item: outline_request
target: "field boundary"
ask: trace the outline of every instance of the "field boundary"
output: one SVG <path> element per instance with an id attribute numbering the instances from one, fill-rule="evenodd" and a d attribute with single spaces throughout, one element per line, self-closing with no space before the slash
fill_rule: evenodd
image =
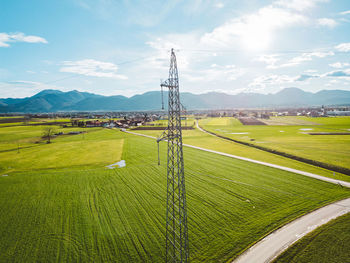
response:
<path id="1" fill-rule="evenodd" d="M 350 188 L 350 182 L 346 182 L 341 180 L 334 179 L 311 173 L 291 168 L 274 164 L 269 163 L 256 160 L 244 157 L 234 155 L 217 151 L 212 150 L 196 146 L 187 144 L 183 144 L 183 147 L 184 146 L 200 150 L 217 154 L 232 158 L 250 162 L 266 166 L 282 170 L 298 174 L 314 178 L 320 180 L 339 185 L 343 187 L 345 187 Z M 157 139 L 158 138 L 148 135 L 146 135 L 129 131 L 124 131 L 124 132 L 135 135 L 140 136 L 141 136 L 153 139 Z"/>
<path id="2" fill-rule="evenodd" d="M 276 150 L 257 145 L 247 142 L 245 142 L 237 140 L 224 136 L 215 133 L 207 130 L 199 126 L 198 122 L 197 120 L 197 125 L 198 129 L 202 131 L 217 137 L 247 146 L 251 147 L 268 152 L 285 157 L 302 162 L 316 166 L 347 175 L 350 175 L 350 169 L 347 168 L 321 162 L 314 160 L 294 155 Z"/>

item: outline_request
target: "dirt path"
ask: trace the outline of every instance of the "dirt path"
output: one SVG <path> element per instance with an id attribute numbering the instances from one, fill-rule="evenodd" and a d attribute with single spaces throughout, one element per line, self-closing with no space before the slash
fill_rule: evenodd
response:
<path id="1" fill-rule="evenodd" d="M 291 168 L 265 162 L 259 161 L 252 159 L 221 152 L 203 148 L 187 144 L 183 144 L 184 146 L 200 150 L 217 154 L 229 157 L 246 161 L 266 166 L 295 173 L 314 178 L 320 180 L 350 188 L 350 182 L 347 182 L 326 177 L 311 173 Z M 127 133 L 145 137 L 153 139 L 156 139 L 156 137 L 151 136 L 137 133 L 128 131 L 124 131 Z M 202 130 L 198 125 L 197 127 L 204 132 L 206 132 L 207 131 Z M 209 133 L 207 133 L 213 136 L 215 136 Z"/>
<path id="2" fill-rule="evenodd" d="M 303 216 L 293 221 L 279 229 L 273 232 L 247 250 L 231 263 L 265 263 L 270 262 L 274 259 L 294 243 L 310 232 L 336 218 L 350 212 L 350 198 L 345 199 L 321 208 Z"/>

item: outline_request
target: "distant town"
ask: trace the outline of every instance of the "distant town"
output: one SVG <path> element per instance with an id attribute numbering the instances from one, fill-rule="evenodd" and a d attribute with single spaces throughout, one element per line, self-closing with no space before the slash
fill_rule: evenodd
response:
<path id="1" fill-rule="evenodd" d="M 153 122 L 157 120 L 166 120 L 167 116 L 166 111 L 153 111 L 141 112 L 70 112 L 52 113 L 22 114 L 21 120 L 17 117 L 12 121 L 17 122 L 22 121 L 27 122 L 31 119 L 45 118 L 52 119 L 52 122 L 46 123 L 55 125 L 59 124 L 64 126 L 85 127 L 126 128 L 144 126 L 154 126 Z M 329 117 L 340 116 L 350 116 L 350 106 L 334 107 L 328 107 L 323 106 L 319 107 L 295 108 L 260 109 L 240 109 L 208 110 L 195 110 L 184 111 L 182 119 L 186 119 L 188 115 L 194 116 L 195 118 L 212 117 L 234 117 L 241 118 L 241 121 L 245 122 L 245 125 L 254 125 L 265 124 L 258 120 L 260 119 L 269 119 L 270 117 L 285 116 Z M 18 116 L 18 113 L 12 113 L 8 114 L 0 114 L 0 116 L 5 117 Z M 53 119 L 64 118 L 68 121 L 56 123 Z"/>

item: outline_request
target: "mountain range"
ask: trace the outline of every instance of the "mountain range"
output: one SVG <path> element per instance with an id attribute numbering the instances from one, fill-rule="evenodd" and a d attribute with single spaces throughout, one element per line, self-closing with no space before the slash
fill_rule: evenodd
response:
<path id="1" fill-rule="evenodd" d="M 133 96 L 129 98 L 121 95 L 113 96 L 105 96 L 84 92 L 74 91 L 64 92 L 57 90 L 44 90 L 31 97 L 23 98 L 10 98 L 0 99 L 0 113 L 7 113 L 13 112 L 24 113 L 32 113 L 80 111 L 130 111 L 161 110 L 161 91 L 153 91 L 138 95 Z M 246 108 L 269 107 L 296 107 L 309 106 L 332 105 L 350 105 L 350 91 L 340 90 L 323 90 L 316 93 L 306 92 L 297 88 L 286 88 L 274 94 L 242 93 L 231 95 L 223 93 L 213 92 L 202 94 L 194 94 L 186 92 L 181 93 L 181 102 L 188 110 L 201 109 L 223 109 Z M 164 91 L 164 105 L 167 106 L 167 97 L 168 93 Z"/>

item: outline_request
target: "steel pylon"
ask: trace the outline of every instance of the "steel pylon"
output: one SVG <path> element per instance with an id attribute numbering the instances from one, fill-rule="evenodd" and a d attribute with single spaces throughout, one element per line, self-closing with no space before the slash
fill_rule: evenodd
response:
<path id="1" fill-rule="evenodd" d="M 165 87 L 169 89 L 168 96 L 168 128 L 162 137 L 158 139 L 158 143 L 161 140 L 167 140 L 168 145 L 167 162 L 167 196 L 166 219 L 166 262 L 172 263 L 183 262 L 188 262 L 189 252 L 186 199 L 183 152 L 181 121 L 181 105 L 180 101 L 178 72 L 176 58 L 174 51 L 172 48 L 169 73 L 169 77 L 165 82 L 161 83 L 161 88 Z"/>

